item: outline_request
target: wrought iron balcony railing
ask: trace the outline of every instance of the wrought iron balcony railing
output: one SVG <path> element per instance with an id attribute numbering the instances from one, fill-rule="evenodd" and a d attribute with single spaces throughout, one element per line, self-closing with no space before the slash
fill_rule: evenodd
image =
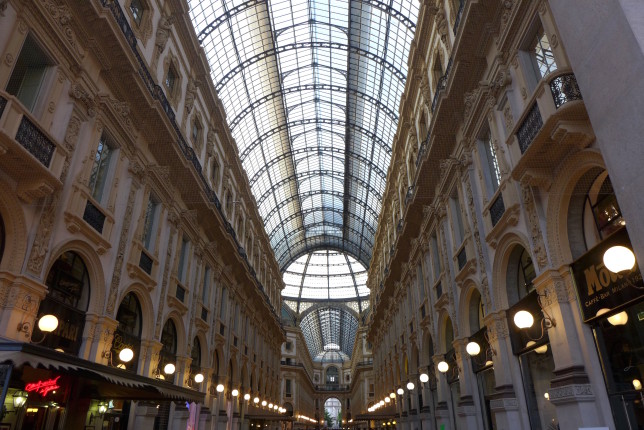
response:
<path id="1" fill-rule="evenodd" d="M 521 154 L 524 154 L 543 125 L 543 120 L 536 101 L 529 111 L 518 130 L 516 134 Z"/>
<path id="2" fill-rule="evenodd" d="M 566 103 L 570 101 L 583 99 L 577 82 L 574 74 L 572 73 L 560 75 L 551 80 L 549 84 L 553 98 L 555 106 L 557 109 Z"/>
<path id="3" fill-rule="evenodd" d="M 23 116 L 19 127 L 15 137 L 16 141 L 19 143 L 46 167 L 49 167 L 56 146 L 28 117 Z"/>
<path id="4" fill-rule="evenodd" d="M 490 215 L 493 228 L 499 221 L 505 212 L 505 208 L 502 194 L 500 193 L 493 202 L 490 207 Z"/>

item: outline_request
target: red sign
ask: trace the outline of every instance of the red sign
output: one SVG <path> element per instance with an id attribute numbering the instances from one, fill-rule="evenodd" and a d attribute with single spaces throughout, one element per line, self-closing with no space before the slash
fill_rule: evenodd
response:
<path id="1" fill-rule="evenodd" d="M 61 388 L 58 384 L 58 380 L 60 376 L 55 377 L 57 378 L 47 380 L 43 380 L 32 383 L 28 383 L 25 387 L 25 391 L 30 392 L 35 392 L 40 394 L 45 397 L 49 392 Z"/>

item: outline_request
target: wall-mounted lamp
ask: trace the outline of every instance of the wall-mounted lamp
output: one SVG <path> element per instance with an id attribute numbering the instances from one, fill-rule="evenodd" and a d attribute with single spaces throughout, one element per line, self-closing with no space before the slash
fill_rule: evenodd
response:
<path id="1" fill-rule="evenodd" d="M 194 381 L 197 383 L 202 383 L 204 379 L 204 375 L 201 373 L 197 373 L 194 377 Z"/>
<path id="2" fill-rule="evenodd" d="M 168 375 L 171 375 L 175 373 L 176 369 L 175 365 L 172 363 L 167 363 L 164 367 L 163 372 Z"/>
<path id="3" fill-rule="evenodd" d="M 218 384 L 216 387 L 216 391 L 219 393 L 225 392 L 224 391 L 225 388 L 223 384 Z"/>
<path id="4" fill-rule="evenodd" d="M 239 395 L 239 391 L 237 389 L 233 389 L 231 393 L 231 394 L 233 397 L 237 397 Z"/>
<path id="5" fill-rule="evenodd" d="M 47 334 L 55 331 L 58 326 L 58 318 L 51 314 L 47 314 L 40 317 L 37 322 L 38 327 L 43 334 L 42 338 L 40 340 L 36 341 L 32 339 L 33 332 L 31 323 L 27 321 L 23 321 L 18 324 L 17 329 L 18 332 L 23 332 L 26 338 L 28 338 L 32 343 L 37 344 L 43 342 Z M 28 303 L 22 307 L 29 306 L 32 302 L 30 297 L 24 299 Z"/>
<path id="6" fill-rule="evenodd" d="M 537 342 L 543 338 L 546 332 L 546 329 L 556 326 L 556 322 L 547 312 L 544 308 L 541 302 L 541 297 L 546 296 L 541 294 L 537 294 L 537 303 L 543 315 L 541 322 L 541 334 L 539 338 L 533 339 L 529 336 L 530 339 Z M 520 329 L 526 329 L 531 328 L 534 324 L 534 316 L 529 312 L 525 310 L 520 310 L 514 314 L 513 319 L 515 325 Z"/>
<path id="7" fill-rule="evenodd" d="M 407 384 L 407 389 L 410 391 L 414 390 L 415 386 L 416 385 L 412 382 L 410 380 Z"/>
<path id="8" fill-rule="evenodd" d="M 13 395 L 13 404 L 15 409 L 18 409 L 22 407 L 26 402 L 29 394 L 24 391 L 16 391 Z"/>
<path id="9" fill-rule="evenodd" d="M 260 401 L 259 397 L 255 397 L 253 400 L 253 402 L 257 405 Z"/>
<path id="10" fill-rule="evenodd" d="M 423 383 L 427 383 L 429 380 L 429 375 L 426 373 L 421 373 L 421 376 L 420 374 L 419 378 L 422 384 Z"/>
<path id="11" fill-rule="evenodd" d="M 447 362 L 443 361 L 442 361 L 438 363 L 437 368 L 441 373 L 445 373 L 449 370 L 449 366 Z"/>
<path id="12" fill-rule="evenodd" d="M 248 393 L 246 393 L 243 398 L 245 399 L 243 400 L 249 401 L 251 397 L 252 396 Z"/>
<path id="13" fill-rule="evenodd" d="M 621 311 L 623 312 L 618 313 L 607 318 L 608 322 L 613 326 L 624 325 L 628 322 L 628 315 L 626 311 Z M 610 312 L 610 310 L 605 308 L 601 308 L 595 315 L 600 316 L 606 313 Z"/>
<path id="14" fill-rule="evenodd" d="M 397 390 L 397 394 L 399 395 L 403 395 L 404 393 L 404 392 L 403 388 L 398 388 Z"/>
<path id="15" fill-rule="evenodd" d="M 614 273 L 619 273 L 623 271 L 627 271 L 632 270 L 635 265 L 636 260 L 633 251 L 627 247 L 615 245 L 609 248 L 604 252 L 603 260 L 605 267 L 610 271 Z"/>
<path id="16" fill-rule="evenodd" d="M 261 403 L 262 406 L 265 407 L 267 406 L 267 401 L 265 400 L 264 399 Z"/>

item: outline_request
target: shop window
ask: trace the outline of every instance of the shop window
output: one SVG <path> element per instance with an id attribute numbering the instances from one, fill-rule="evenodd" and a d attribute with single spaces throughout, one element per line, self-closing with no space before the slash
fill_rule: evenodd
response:
<path id="1" fill-rule="evenodd" d="M 540 348 L 536 348 L 525 353 L 520 356 L 520 361 L 529 418 L 532 428 L 539 428 L 543 429 L 558 428 L 558 423 L 555 406 L 550 402 L 548 392 L 553 375 L 555 365 L 550 348 L 544 351 Z"/>
<path id="2" fill-rule="evenodd" d="M 158 221 L 159 204 L 156 199 L 151 195 L 146 206 L 146 207 L 143 231 L 143 244 L 146 249 L 150 251 L 154 250 L 154 244 L 156 237 L 156 233 Z"/>
<path id="3" fill-rule="evenodd" d="M 156 373 L 158 378 L 173 382 L 176 369 L 177 335 L 175 323 L 169 318 L 164 325 L 161 335 L 160 341 L 162 345 L 160 353 L 159 366 Z"/>
<path id="4" fill-rule="evenodd" d="M 58 318 L 59 322 L 57 329 L 44 338 L 43 345 L 70 354 L 76 355 L 79 351 L 81 343 L 85 320 L 85 315 L 89 301 L 90 288 L 89 275 L 85 264 L 80 256 L 74 252 L 68 251 L 61 255 L 52 266 L 46 278 L 46 284 L 48 288 L 48 294 L 39 306 L 38 317 L 47 314 L 53 314 Z"/>
<path id="5" fill-rule="evenodd" d="M 480 397 L 483 401 L 484 416 L 483 418 L 485 430 L 492 430 L 498 428 L 496 423 L 495 416 L 491 411 L 490 405 L 492 397 L 496 390 L 495 389 L 496 384 L 494 374 L 494 369 L 491 367 L 490 367 L 476 374 L 477 381 Z"/>
<path id="6" fill-rule="evenodd" d="M 123 299 L 117 311 L 117 317 L 118 325 L 115 331 L 112 347 L 112 364 L 120 368 L 136 372 L 140 354 L 140 350 L 142 326 L 142 314 L 140 304 L 135 294 L 130 291 Z M 130 348 L 134 353 L 134 358 L 125 364 L 118 359 L 120 351 L 124 348 Z"/>
<path id="7" fill-rule="evenodd" d="M 140 26 L 143 18 L 144 10 L 144 6 L 142 2 L 142 0 L 131 0 L 129 8 L 130 8 L 130 12 L 132 13 L 133 21 L 137 24 L 135 25 Z"/>
<path id="8" fill-rule="evenodd" d="M 39 96 L 46 76 L 48 71 L 54 64 L 40 47 L 31 34 L 28 34 L 23 45 L 7 85 L 6 91 L 17 98 L 29 111 L 34 111 Z"/>
<path id="9" fill-rule="evenodd" d="M 110 166 L 115 158 L 113 155 L 115 147 L 108 136 L 104 132 L 99 141 L 95 154 L 89 181 L 89 187 L 92 197 L 99 203 L 104 204 L 104 192 L 110 173 Z"/>
<path id="10" fill-rule="evenodd" d="M 635 429 L 644 428 L 644 405 L 642 401 L 642 386 L 644 379 L 644 354 L 641 347 L 644 336 L 644 302 L 640 302 L 626 309 L 621 313 L 608 318 L 603 318 L 594 325 L 595 338 L 602 362 L 604 371 L 604 376 L 613 413 L 615 420 L 616 428 L 625 429 L 631 428 Z"/>

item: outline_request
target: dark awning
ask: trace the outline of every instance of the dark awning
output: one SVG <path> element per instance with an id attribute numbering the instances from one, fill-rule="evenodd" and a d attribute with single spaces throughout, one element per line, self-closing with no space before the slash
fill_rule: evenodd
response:
<path id="1" fill-rule="evenodd" d="M 35 368 L 41 368 L 68 372 L 72 371 L 78 376 L 82 377 L 86 382 L 96 386 L 97 393 L 105 397 L 135 400 L 184 400 L 204 403 L 204 393 L 175 385 L 169 382 L 146 377 L 126 371 L 86 360 L 37 345 L 15 342 L 0 342 L 0 363 L 6 363 L 11 362 L 16 369 L 26 365 Z"/>

